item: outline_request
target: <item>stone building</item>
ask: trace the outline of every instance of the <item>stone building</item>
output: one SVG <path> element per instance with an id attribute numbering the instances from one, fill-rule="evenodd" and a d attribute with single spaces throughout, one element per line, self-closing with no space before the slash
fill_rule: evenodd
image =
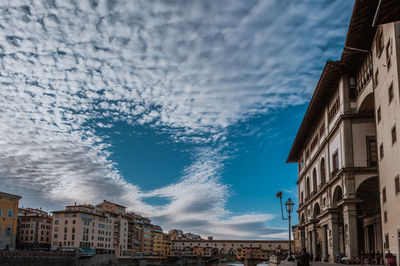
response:
<path id="1" fill-rule="evenodd" d="M 16 241 L 18 249 L 31 250 L 50 249 L 51 244 L 52 226 L 52 217 L 46 212 L 40 209 L 26 208 L 19 208 L 18 213 L 18 224 L 17 239 Z"/>
<path id="2" fill-rule="evenodd" d="M 309 249 L 318 260 L 333 261 L 338 254 L 344 254 L 348 257 L 356 257 L 363 253 L 376 254 L 389 250 L 395 255 L 399 254 L 400 228 L 400 204 L 398 176 L 400 172 L 400 147 L 397 140 L 397 127 L 400 117 L 399 95 L 400 17 L 400 2 L 391 0 L 356 0 L 343 51 L 340 60 L 326 63 L 290 152 L 287 162 L 298 162 L 299 224 L 297 228 L 300 238 L 300 245 Z"/>

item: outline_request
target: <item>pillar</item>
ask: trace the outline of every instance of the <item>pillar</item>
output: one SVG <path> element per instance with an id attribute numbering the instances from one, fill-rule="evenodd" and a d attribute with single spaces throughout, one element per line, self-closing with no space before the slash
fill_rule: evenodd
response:
<path id="1" fill-rule="evenodd" d="M 313 256 L 314 261 L 317 255 L 317 229 L 318 228 L 314 227 L 311 233 L 312 237 L 312 251 L 311 251 L 313 255 Z"/>
<path id="2" fill-rule="evenodd" d="M 305 248 L 306 247 L 305 242 L 305 231 L 304 227 L 300 229 L 300 245 L 301 249 Z"/>
<path id="3" fill-rule="evenodd" d="M 350 257 L 357 257 L 358 255 L 358 238 L 357 217 L 357 213 L 356 204 L 354 203 L 349 203 L 351 204 L 347 204 L 343 205 L 343 218 L 344 226 L 345 248 L 345 252 L 346 256 Z"/>
<path id="4" fill-rule="evenodd" d="M 335 259 L 338 254 L 339 256 L 339 235 L 338 220 L 338 216 L 336 212 L 332 212 L 330 215 L 328 222 L 329 226 L 328 235 L 328 240 L 329 260 L 330 262 L 334 262 Z"/>
<path id="5" fill-rule="evenodd" d="M 327 225 L 323 225 L 325 226 L 322 226 L 322 261 L 328 261 L 329 257 L 328 256 L 328 238 Z"/>

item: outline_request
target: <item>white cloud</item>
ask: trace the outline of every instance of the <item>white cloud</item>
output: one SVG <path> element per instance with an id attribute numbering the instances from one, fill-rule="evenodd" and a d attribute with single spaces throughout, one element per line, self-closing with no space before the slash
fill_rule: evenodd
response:
<path id="1" fill-rule="evenodd" d="M 23 204 L 35 203 L 50 209 L 72 201 L 95 203 L 103 198 L 122 202 L 138 212 L 153 216 L 167 227 L 193 228 L 204 235 L 211 233 L 222 238 L 228 235 L 240 238 L 272 237 L 281 236 L 282 229 L 269 229 L 265 223 L 273 217 L 267 214 L 251 214 L 236 216 L 227 210 L 225 204 L 231 192 L 229 186 L 221 183 L 219 178 L 226 159 L 220 149 L 226 144 L 226 128 L 255 115 L 268 113 L 272 109 L 302 104 L 307 100 L 323 64 L 321 58 L 336 56 L 338 43 L 343 41 L 348 5 L 338 1 L 316 2 L 268 1 L 178 1 L 175 6 L 165 1 L 138 0 L 134 1 L 21 1 L 4 2 L 0 7 L 1 26 L 0 45 L 0 163 L 1 189 L 23 194 Z M 144 125 L 168 131 L 175 141 L 201 144 L 192 163 L 177 183 L 151 191 L 142 191 L 138 185 L 127 182 L 110 159 L 110 143 L 103 137 L 97 135 L 92 125 L 93 120 L 98 127 L 110 128 L 115 121 Z M 144 198 L 154 196 L 169 198 L 170 202 L 162 207 L 144 203 Z"/>

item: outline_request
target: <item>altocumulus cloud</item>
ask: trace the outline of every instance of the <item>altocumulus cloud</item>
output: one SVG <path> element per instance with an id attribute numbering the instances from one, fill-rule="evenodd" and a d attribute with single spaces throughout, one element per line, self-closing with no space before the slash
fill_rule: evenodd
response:
<path id="1" fill-rule="evenodd" d="M 306 103 L 322 65 L 320 58 L 335 57 L 347 24 L 346 12 L 351 6 L 351 1 L 252 1 L 211 0 L 197 1 L 156 1 L 144 0 L 120 1 L 34 0 L 2 3 L 0 7 L 0 171 L 2 190 L 17 191 L 24 195 L 24 204 L 39 204 L 48 208 L 58 207 L 67 202 L 96 202 L 104 198 L 124 203 L 133 210 L 152 217 L 166 228 L 179 227 L 206 235 L 212 234 L 220 238 L 280 238 L 285 230 L 266 227 L 266 223 L 273 215 L 254 213 L 235 215 L 224 207 L 230 194 L 229 185 L 221 183 L 219 178 L 227 156 L 222 152 L 228 127 L 255 115 L 266 114 L 271 110 Z M 92 121 L 108 121 L 95 123 L 99 127 L 112 127 L 112 123 L 118 121 L 167 131 L 174 141 L 198 144 L 192 164 L 186 168 L 179 182 L 150 191 L 144 191 L 124 178 L 110 159 L 110 144 L 97 134 Z M 169 203 L 161 206 L 147 204 L 142 200 L 148 197 L 161 197 L 169 199 Z"/>

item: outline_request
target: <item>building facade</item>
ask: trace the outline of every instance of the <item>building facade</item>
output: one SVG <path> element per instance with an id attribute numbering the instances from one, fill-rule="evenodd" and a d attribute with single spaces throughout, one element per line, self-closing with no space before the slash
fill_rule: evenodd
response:
<path id="1" fill-rule="evenodd" d="M 388 251 L 398 256 L 400 236 L 400 190 L 398 178 L 400 171 L 400 147 L 397 140 L 397 129 L 400 117 L 399 85 L 400 19 L 399 15 L 400 5 L 398 1 L 384 0 L 374 0 L 368 1 L 356 0 L 342 55 L 340 61 L 327 61 L 288 157 L 288 162 L 297 162 L 299 167 L 298 172 L 299 224 L 296 229 L 300 238 L 300 246 L 308 248 L 313 254 L 315 258 L 326 261 L 334 261 L 335 257 L 341 254 L 354 259 L 362 254 L 376 255 Z"/>
<path id="2" fill-rule="evenodd" d="M 29 250 L 50 249 L 51 245 L 52 227 L 52 217 L 46 212 L 39 209 L 25 208 L 19 208 L 18 213 L 18 222 L 17 239 L 16 241 L 18 249 Z"/>
<path id="3" fill-rule="evenodd" d="M 156 225 L 153 230 L 153 257 L 156 258 L 165 258 L 169 256 L 170 254 L 171 245 L 171 241 L 168 236 L 164 233 L 163 232 L 161 227 Z"/>
<path id="4" fill-rule="evenodd" d="M 2 192 L 0 192 L 0 249 L 4 249 L 9 250 L 15 249 L 16 243 L 17 228 L 18 220 L 17 222 L 18 208 L 19 201 L 22 197 L 15 195 L 11 194 Z"/>

